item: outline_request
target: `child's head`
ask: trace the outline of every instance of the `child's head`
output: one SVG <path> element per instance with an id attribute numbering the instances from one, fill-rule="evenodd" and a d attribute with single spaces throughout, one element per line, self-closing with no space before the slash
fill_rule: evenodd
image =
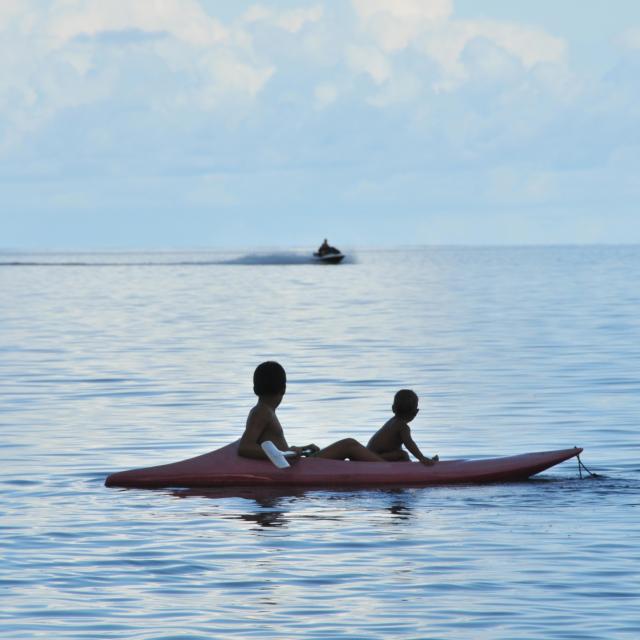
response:
<path id="1" fill-rule="evenodd" d="M 286 374 L 284 368 L 278 363 L 274 361 L 267 361 L 260 364 L 255 370 L 253 376 L 254 393 L 259 397 L 270 395 L 284 395 L 286 388 Z"/>
<path id="2" fill-rule="evenodd" d="M 407 389 L 402 389 L 395 394 L 392 410 L 397 417 L 408 420 L 412 420 L 418 412 L 418 396 L 414 391 Z"/>

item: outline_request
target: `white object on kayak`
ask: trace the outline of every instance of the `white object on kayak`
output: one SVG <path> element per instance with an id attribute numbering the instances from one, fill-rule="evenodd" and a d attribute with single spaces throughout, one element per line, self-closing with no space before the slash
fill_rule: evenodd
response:
<path id="1" fill-rule="evenodd" d="M 280 451 L 272 441 L 265 441 L 260 444 L 263 450 L 269 459 L 277 468 L 282 469 L 288 468 L 291 466 L 287 460 L 287 457 L 291 457 L 296 455 L 296 451 Z"/>

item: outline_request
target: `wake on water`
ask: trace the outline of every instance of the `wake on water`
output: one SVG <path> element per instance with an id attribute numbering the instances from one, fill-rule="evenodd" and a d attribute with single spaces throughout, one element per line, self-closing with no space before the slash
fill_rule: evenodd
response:
<path id="1" fill-rule="evenodd" d="M 270 254 L 262 253 L 255 253 L 249 254 L 222 262 L 219 264 L 257 265 L 296 265 L 317 264 L 318 261 L 311 255 L 306 253 L 288 252 L 275 252 Z M 343 259 L 342 264 L 356 262 L 353 258 L 347 256 Z"/>
<path id="2" fill-rule="evenodd" d="M 317 260 L 309 253 L 305 253 L 290 251 L 278 251 L 270 253 L 260 252 L 250 253 L 241 256 L 229 257 L 229 253 L 225 252 L 225 257 L 213 254 L 202 254 L 198 257 L 187 252 L 178 254 L 152 254 L 144 253 L 140 254 L 130 253 L 117 255 L 99 254 L 90 255 L 84 254 L 49 254 L 7 255 L 0 257 L 0 266 L 70 266 L 74 267 L 83 266 L 93 267 L 112 266 L 198 266 L 221 265 L 300 265 L 317 264 Z M 347 255 L 341 264 L 355 263 L 355 259 Z"/>

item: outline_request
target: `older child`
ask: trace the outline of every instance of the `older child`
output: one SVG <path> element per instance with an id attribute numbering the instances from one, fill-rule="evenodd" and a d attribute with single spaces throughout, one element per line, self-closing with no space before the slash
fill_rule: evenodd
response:
<path id="1" fill-rule="evenodd" d="M 389 461 L 409 461 L 409 456 L 402 448 L 403 444 L 422 464 L 432 465 L 438 461 L 437 455 L 432 458 L 423 455 L 411 436 L 411 430 L 408 423 L 414 419 L 419 411 L 418 406 L 418 397 L 412 390 L 402 389 L 395 394 L 392 410 L 395 415 L 383 425 L 372 437 L 368 443 L 367 448 Z"/>
<path id="2" fill-rule="evenodd" d="M 281 426 L 275 412 L 282 400 L 286 390 L 286 372 L 278 362 L 268 361 L 257 366 L 253 376 L 254 392 L 258 397 L 258 401 L 248 414 L 245 430 L 240 441 L 238 452 L 241 456 L 257 459 L 267 458 L 260 443 L 271 440 L 280 451 L 293 450 L 300 456 L 304 450 L 311 450 L 315 457 L 335 459 L 347 459 L 361 461 L 382 461 L 383 458 L 369 450 L 353 438 L 347 438 L 336 442 L 322 449 L 313 444 L 302 447 L 288 445 Z"/>

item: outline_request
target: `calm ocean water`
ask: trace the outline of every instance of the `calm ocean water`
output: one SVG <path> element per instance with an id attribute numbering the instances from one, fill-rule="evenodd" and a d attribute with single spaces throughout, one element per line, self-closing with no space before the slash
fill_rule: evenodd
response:
<path id="1" fill-rule="evenodd" d="M 640 638 L 640 247 L 551 247 L 547 248 L 429 248 L 358 252 L 348 265 L 311 265 L 300 252 L 46 254 L 0 253 L 0 425 L 2 435 L 0 606 L 1 637 L 184 639 L 227 638 L 553 638 Z M 411 386 L 421 397 L 421 411 L 412 428 L 425 453 L 446 457 L 481 457 L 583 445 L 583 462 L 604 477 L 580 479 L 573 459 L 525 483 L 395 490 L 317 491 L 304 493 L 106 490 L 103 478 L 112 471 L 179 460 L 215 449 L 239 437 L 252 401 L 252 369 L 263 359 L 278 359 L 289 372 L 288 393 L 279 412 L 291 443 L 327 443 L 347 435 L 364 440 L 388 417 L 394 391 Z"/>

